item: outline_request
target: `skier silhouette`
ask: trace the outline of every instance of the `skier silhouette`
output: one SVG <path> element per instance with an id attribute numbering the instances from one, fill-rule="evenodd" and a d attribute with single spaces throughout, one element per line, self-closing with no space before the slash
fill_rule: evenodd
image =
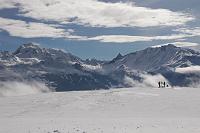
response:
<path id="1" fill-rule="evenodd" d="M 161 86 L 161 82 L 159 80 L 158 85 L 160 89 Z"/>
<path id="2" fill-rule="evenodd" d="M 164 81 L 163 84 L 164 89 L 166 84 Z"/>

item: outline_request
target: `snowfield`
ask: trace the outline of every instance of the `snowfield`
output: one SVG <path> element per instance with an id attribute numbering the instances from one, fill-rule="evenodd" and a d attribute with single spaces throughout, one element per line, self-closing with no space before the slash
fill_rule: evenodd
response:
<path id="1" fill-rule="evenodd" d="M 200 89 L 196 88 L 165 88 L 161 89 L 151 88 L 123 88 L 121 89 L 102 90 L 94 91 L 64 92 L 60 93 L 44 93 L 31 95 L 11 97 L 0 97 L 0 133 L 200 133 Z"/>

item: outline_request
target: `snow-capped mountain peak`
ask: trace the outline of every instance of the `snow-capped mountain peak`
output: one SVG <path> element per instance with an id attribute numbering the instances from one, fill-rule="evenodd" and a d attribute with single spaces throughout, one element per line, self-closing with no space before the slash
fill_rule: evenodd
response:
<path id="1" fill-rule="evenodd" d="M 42 53 L 44 53 L 44 50 L 43 49 L 39 47 L 39 45 L 31 43 L 27 43 L 29 44 L 24 44 L 19 47 L 13 54 L 18 57 L 21 58 L 34 58 L 38 57 L 37 58 L 41 56 Z"/>
<path id="2" fill-rule="evenodd" d="M 196 52 L 196 51 L 179 47 L 177 47 L 171 44 L 163 46 L 152 48 L 153 47 L 147 48 L 143 50 L 128 54 L 122 57 L 120 55 L 120 59 L 116 58 L 108 64 L 105 64 L 104 67 L 106 69 L 114 70 L 114 68 L 118 68 L 119 66 L 124 65 L 130 69 L 137 70 L 146 71 L 150 72 L 155 71 L 159 69 L 164 66 L 168 67 L 180 67 L 188 65 L 195 65 L 200 64 L 196 61 L 200 59 L 200 53 Z M 190 57 L 194 57 L 195 55 L 196 60 L 191 59 Z"/>

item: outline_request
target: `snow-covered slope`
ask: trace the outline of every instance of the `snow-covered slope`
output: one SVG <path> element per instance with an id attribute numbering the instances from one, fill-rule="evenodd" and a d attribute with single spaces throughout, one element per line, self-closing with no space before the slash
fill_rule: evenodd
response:
<path id="1" fill-rule="evenodd" d="M 121 89 L 116 89 L 96 91 L 65 92 L 63 93 L 48 93 L 44 94 L 15 97 L 8 97 L 0 98 L 0 132 L 3 133 L 200 133 L 200 108 L 199 104 L 200 98 L 200 89 L 188 88 L 161 89 L 143 88 L 123 88 Z"/>

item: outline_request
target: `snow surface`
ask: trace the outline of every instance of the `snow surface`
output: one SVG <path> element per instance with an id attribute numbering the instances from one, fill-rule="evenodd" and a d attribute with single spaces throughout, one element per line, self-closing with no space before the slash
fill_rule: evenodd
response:
<path id="1" fill-rule="evenodd" d="M 200 89 L 196 88 L 165 88 L 161 89 L 153 88 L 123 88 L 121 89 L 102 90 L 94 91 L 88 91 L 53 93 L 44 93 L 32 95 L 9 97 L 0 97 L 0 133 L 200 133 Z"/>

